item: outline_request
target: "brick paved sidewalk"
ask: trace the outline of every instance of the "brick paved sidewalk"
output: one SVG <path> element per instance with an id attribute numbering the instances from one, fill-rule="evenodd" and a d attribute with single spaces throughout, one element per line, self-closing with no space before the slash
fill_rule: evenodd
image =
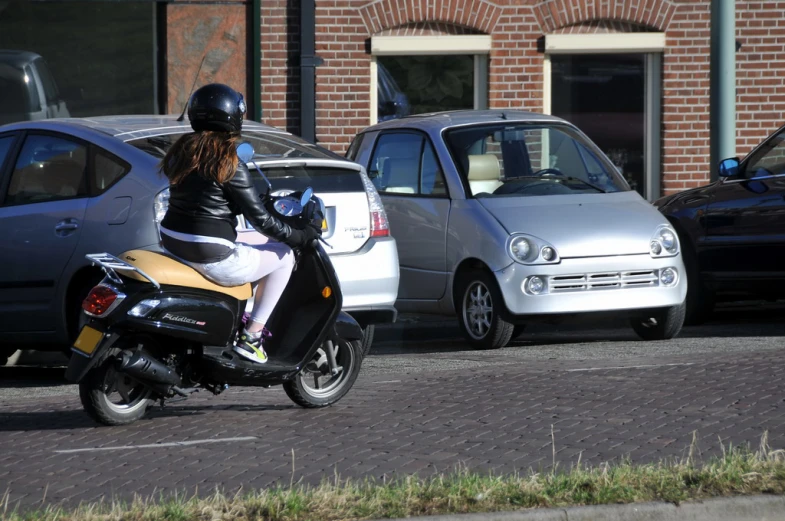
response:
<path id="1" fill-rule="evenodd" d="M 699 433 L 701 455 L 719 453 L 719 442 L 757 445 L 767 429 L 772 448 L 785 447 L 785 350 L 754 353 L 673 357 L 668 359 L 605 361 L 603 367 L 589 367 L 577 361 L 533 361 L 460 371 L 362 376 L 350 394 L 334 407 L 308 411 L 293 405 L 280 389 L 234 388 L 219 397 L 200 396 L 152 413 L 151 418 L 124 428 L 97 427 L 84 414 L 76 397 L 0 402 L 0 490 L 9 490 L 11 503 L 31 507 L 54 503 L 116 498 L 182 491 L 206 494 L 218 486 L 228 492 L 294 482 L 314 484 L 333 477 L 378 478 L 449 471 L 459 465 L 482 471 L 509 472 L 549 468 L 553 459 L 552 431 L 558 466 L 565 468 L 578 461 L 595 465 L 629 455 L 637 463 L 685 455 L 694 430 Z"/>

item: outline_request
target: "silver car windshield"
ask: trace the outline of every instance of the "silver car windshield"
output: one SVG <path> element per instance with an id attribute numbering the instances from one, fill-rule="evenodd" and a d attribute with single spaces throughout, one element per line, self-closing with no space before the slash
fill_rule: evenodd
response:
<path id="1" fill-rule="evenodd" d="M 458 169 L 475 197 L 533 196 L 584 193 L 605 193 L 631 190 L 628 185 L 605 155 L 590 141 L 566 125 L 554 124 L 530 124 L 505 122 L 501 124 L 481 125 L 451 129 L 445 133 L 445 140 Z"/>

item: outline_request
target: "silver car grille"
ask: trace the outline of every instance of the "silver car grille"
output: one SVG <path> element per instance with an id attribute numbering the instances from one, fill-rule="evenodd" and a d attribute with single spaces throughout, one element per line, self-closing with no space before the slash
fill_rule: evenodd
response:
<path id="1" fill-rule="evenodd" d="M 639 270 L 635 271 L 595 273 L 554 276 L 549 278 L 549 293 L 572 292 L 594 290 L 610 290 L 657 286 L 659 279 L 658 270 Z"/>

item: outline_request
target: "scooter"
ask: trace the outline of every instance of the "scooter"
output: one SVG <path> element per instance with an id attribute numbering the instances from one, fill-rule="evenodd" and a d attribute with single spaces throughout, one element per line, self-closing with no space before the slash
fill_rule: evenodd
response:
<path id="1" fill-rule="evenodd" d="M 336 272 L 319 239 L 295 252 L 295 267 L 289 282 L 267 325 L 275 334 L 264 342 L 269 359 L 264 365 L 247 361 L 230 349 L 242 324 L 247 301 L 253 296 L 252 286 L 224 287 L 213 283 L 189 266 L 164 253 L 146 250 L 133 250 L 114 256 L 107 253 L 89 254 L 85 257 L 105 271 L 105 277 L 82 302 L 83 326 L 72 348 L 73 353 L 66 371 L 66 380 L 79 384 L 80 398 L 85 411 L 95 420 L 106 425 L 129 424 L 143 417 L 157 401 L 163 407 L 167 401 L 184 399 L 202 389 L 218 395 L 233 385 L 269 387 L 281 384 L 289 398 L 304 408 L 328 407 L 347 394 L 355 382 L 363 360 L 362 329 L 351 316 L 341 311 L 342 295 Z M 252 163 L 269 185 L 263 203 L 291 227 L 320 226 L 324 217 L 324 203 L 308 188 L 302 192 L 271 195 L 271 185 L 256 163 Z M 254 153 L 251 144 L 243 143 L 236 149 L 241 161 L 251 163 Z"/>

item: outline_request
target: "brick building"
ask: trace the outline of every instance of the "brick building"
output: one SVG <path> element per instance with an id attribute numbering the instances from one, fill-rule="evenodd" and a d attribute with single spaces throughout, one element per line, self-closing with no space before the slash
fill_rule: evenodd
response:
<path id="1" fill-rule="evenodd" d="M 381 118 L 430 110 L 462 108 L 516 108 L 553 113 L 575 122 L 613 159 L 633 185 L 649 198 L 705 183 L 709 180 L 709 90 L 710 0 L 315 0 L 315 54 L 322 62 L 315 68 L 315 137 L 319 143 L 342 154 L 357 131 Z M 8 46 L 9 28 L 28 27 L 29 47 L 46 51 L 56 75 L 85 86 L 88 67 L 75 67 L 77 40 L 64 47 L 60 41 L 43 42 L 49 32 L 36 30 L 44 13 L 51 17 L 50 25 L 69 18 L 64 8 L 79 14 L 78 20 L 94 28 L 134 26 L 134 30 L 105 30 L 101 41 L 83 44 L 116 66 L 116 81 L 83 96 L 105 96 L 138 79 L 143 95 L 133 103 L 110 100 L 100 106 L 102 111 L 180 113 L 201 62 L 198 83 L 221 81 L 245 90 L 252 113 L 268 123 L 301 134 L 301 0 L 189 0 L 104 2 L 95 0 L 75 2 L 2 2 L 0 8 L 0 47 Z M 736 35 L 727 35 L 737 41 L 737 153 L 741 156 L 782 123 L 785 94 L 778 92 L 779 77 L 785 70 L 785 36 L 776 28 L 782 23 L 785 1 L 736 1 Z M 96 103 L 75 104 L 75 115 L 90 115 Z M 92 74 L 104 83 L 114 78 L 103 65 Z M 71 20 L 68 34 L 89 37 L 95 30 L 76 28 Z M 39 21 L 25 24 L 25 16 Z"/>
<path id="2" fill-rule="evenodd" d="M 336 151 L 344 151 L 355 132 L 376 119 L 378 107 L 372 86 L 378 78 L 377 64 L 396 55 L 411 56 L 413 51 L 443 56 L 452 53 L 473 56 L 474 107 L 520 108 L 566 116 L 586 131 L 619 165 L 625 166 L 625 145 L 646 156 L 630 165 L 638 170 L 631 180 L 651 198 L 706 183 L 709 178 L 709 86 L 710 1 L 704 0 L 316 0 L 316 52 L 325 62 L 317 68 L 317 140 Z M 743 156 L 759 141 L 782 124 L 785 95 L 778 87 L 785 69 L 785 36 L 777 28 L 782 22 L 785 2 L 744 0 L 736 2 L 737 78 L 737 153 Z M 296 35 L 286 31 L 286 20 L 298 17 L 282 0 L 262 3 L 262 96 L 265 122 L 297 131 L 297 79 L 287 74 L 287 57 L 296 52 Z M 615 112 L 589 82 L 604 74 L 618 83 L 613 100 L 624 112 Z M 607 126 L 617 126 L 622 132 L 602 131 Z M 581 89 L 588 88 L 589 96 L 580 96 Z"/>

